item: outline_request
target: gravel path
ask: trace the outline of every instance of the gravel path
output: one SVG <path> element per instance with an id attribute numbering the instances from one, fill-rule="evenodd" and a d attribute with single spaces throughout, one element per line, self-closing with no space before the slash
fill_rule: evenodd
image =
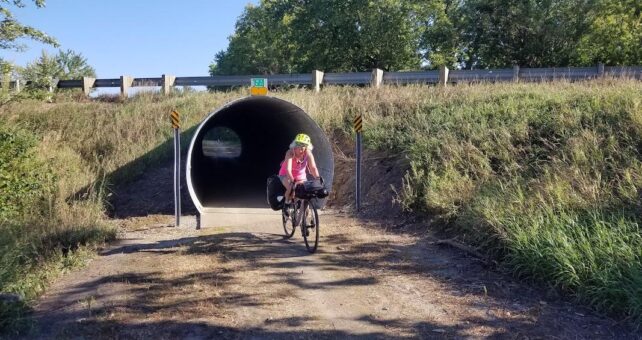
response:
<path id="1" fill-rule="evenodd" d="M 290 240 L 283 239 L 280 217 L 276 214 L 273 223 L 265 223 L 266 216 L 250 218 L 238 225 L 195 230 L 193 217 L 184 217 L 181 228 L 168 227 L 174 219 L 170 215 L 154 215 L 118 220 L 123 232 L 121 241 L 102 252 L 84 268 L 66 275 L 56 282 L 35 308 L 38 325 L 28 338 L 116 338 L 185 339 L 238 338 L 247 339 L 356 338 L 463 338 L 550 339 L 642 338 L 612 321 L 503 276 L 456 249 L 435 244 L 433 235 L 415 230 L 393 230 L 384 222 L 364 221 L 328 211 L 321 214 L 321 246 L 316 254 L 308 255 L 299 232 Z"/>

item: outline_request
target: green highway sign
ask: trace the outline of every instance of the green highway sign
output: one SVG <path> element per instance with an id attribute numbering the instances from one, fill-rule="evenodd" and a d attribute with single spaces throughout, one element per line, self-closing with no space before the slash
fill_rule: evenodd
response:
<path id="1" fill-rule="evenodd" d="M 251 86 L 254 87 L 267 87 L 267 79 L 265 78 L 252 78 L 251 81 Z"/>
<path id="2" fill-rule="evenodd" d="M 251 86 L 250 91 L 251 95 L 260 96 L 265 96 L 267 93 L 267 78 L 251 78 Z"/>

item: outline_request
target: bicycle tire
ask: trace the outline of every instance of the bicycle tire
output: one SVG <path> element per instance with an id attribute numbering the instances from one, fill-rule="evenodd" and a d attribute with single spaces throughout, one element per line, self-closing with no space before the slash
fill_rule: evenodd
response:
<path id="1" fill-rule="evenodd" d="M 285 238 L 289 239 L 293 236 L 295 232 L 294 218 L 296 211 L 295 205 L 283 205 L 282 212 L 282 219 L 285 237 Z"/>
<path id="2" fill-rule="evenodd" d="M 314 253 L 317 249 L 319 240 L 319 221 L 317 209 L 315 205 L 309 200 L 305 202 L 303 209 L 304 209 L 301 223 L 301 227 L 305 244 L 307 249 L 310 253 Z"/>

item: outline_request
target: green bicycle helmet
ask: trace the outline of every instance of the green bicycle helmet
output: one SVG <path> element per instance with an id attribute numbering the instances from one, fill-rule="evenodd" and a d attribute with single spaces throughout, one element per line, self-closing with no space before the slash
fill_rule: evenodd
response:
<path id="1" fill-rule="evenodd" d="M 298 145 L 302 145 L 308 148 L 308 149 L 312 149 L 313 147 L 310 137 L 308 135 L 303 133 L 299 133 L 291 144 L 290 147 L 294 147 Z"/>

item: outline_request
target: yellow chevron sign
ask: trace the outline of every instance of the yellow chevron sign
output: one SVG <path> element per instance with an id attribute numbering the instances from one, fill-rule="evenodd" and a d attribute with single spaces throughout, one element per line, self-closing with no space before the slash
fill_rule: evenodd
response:
<path id="1" fill-rule="evenodd" d="M 175 130 L 176 129 L 180 128 L 180 118 L 179 113 L 175 110 L 173 110 L 170 115 L 170 117 L 172 122 L 172 126 Z"/>
<path id="2" fill-rule="evenodd" d="M 358 133 L 361 132 L 362 128 L 362 115 L 360 114 L 354 119 L 353 124 L 354 122 L 354 131 Z"/>

